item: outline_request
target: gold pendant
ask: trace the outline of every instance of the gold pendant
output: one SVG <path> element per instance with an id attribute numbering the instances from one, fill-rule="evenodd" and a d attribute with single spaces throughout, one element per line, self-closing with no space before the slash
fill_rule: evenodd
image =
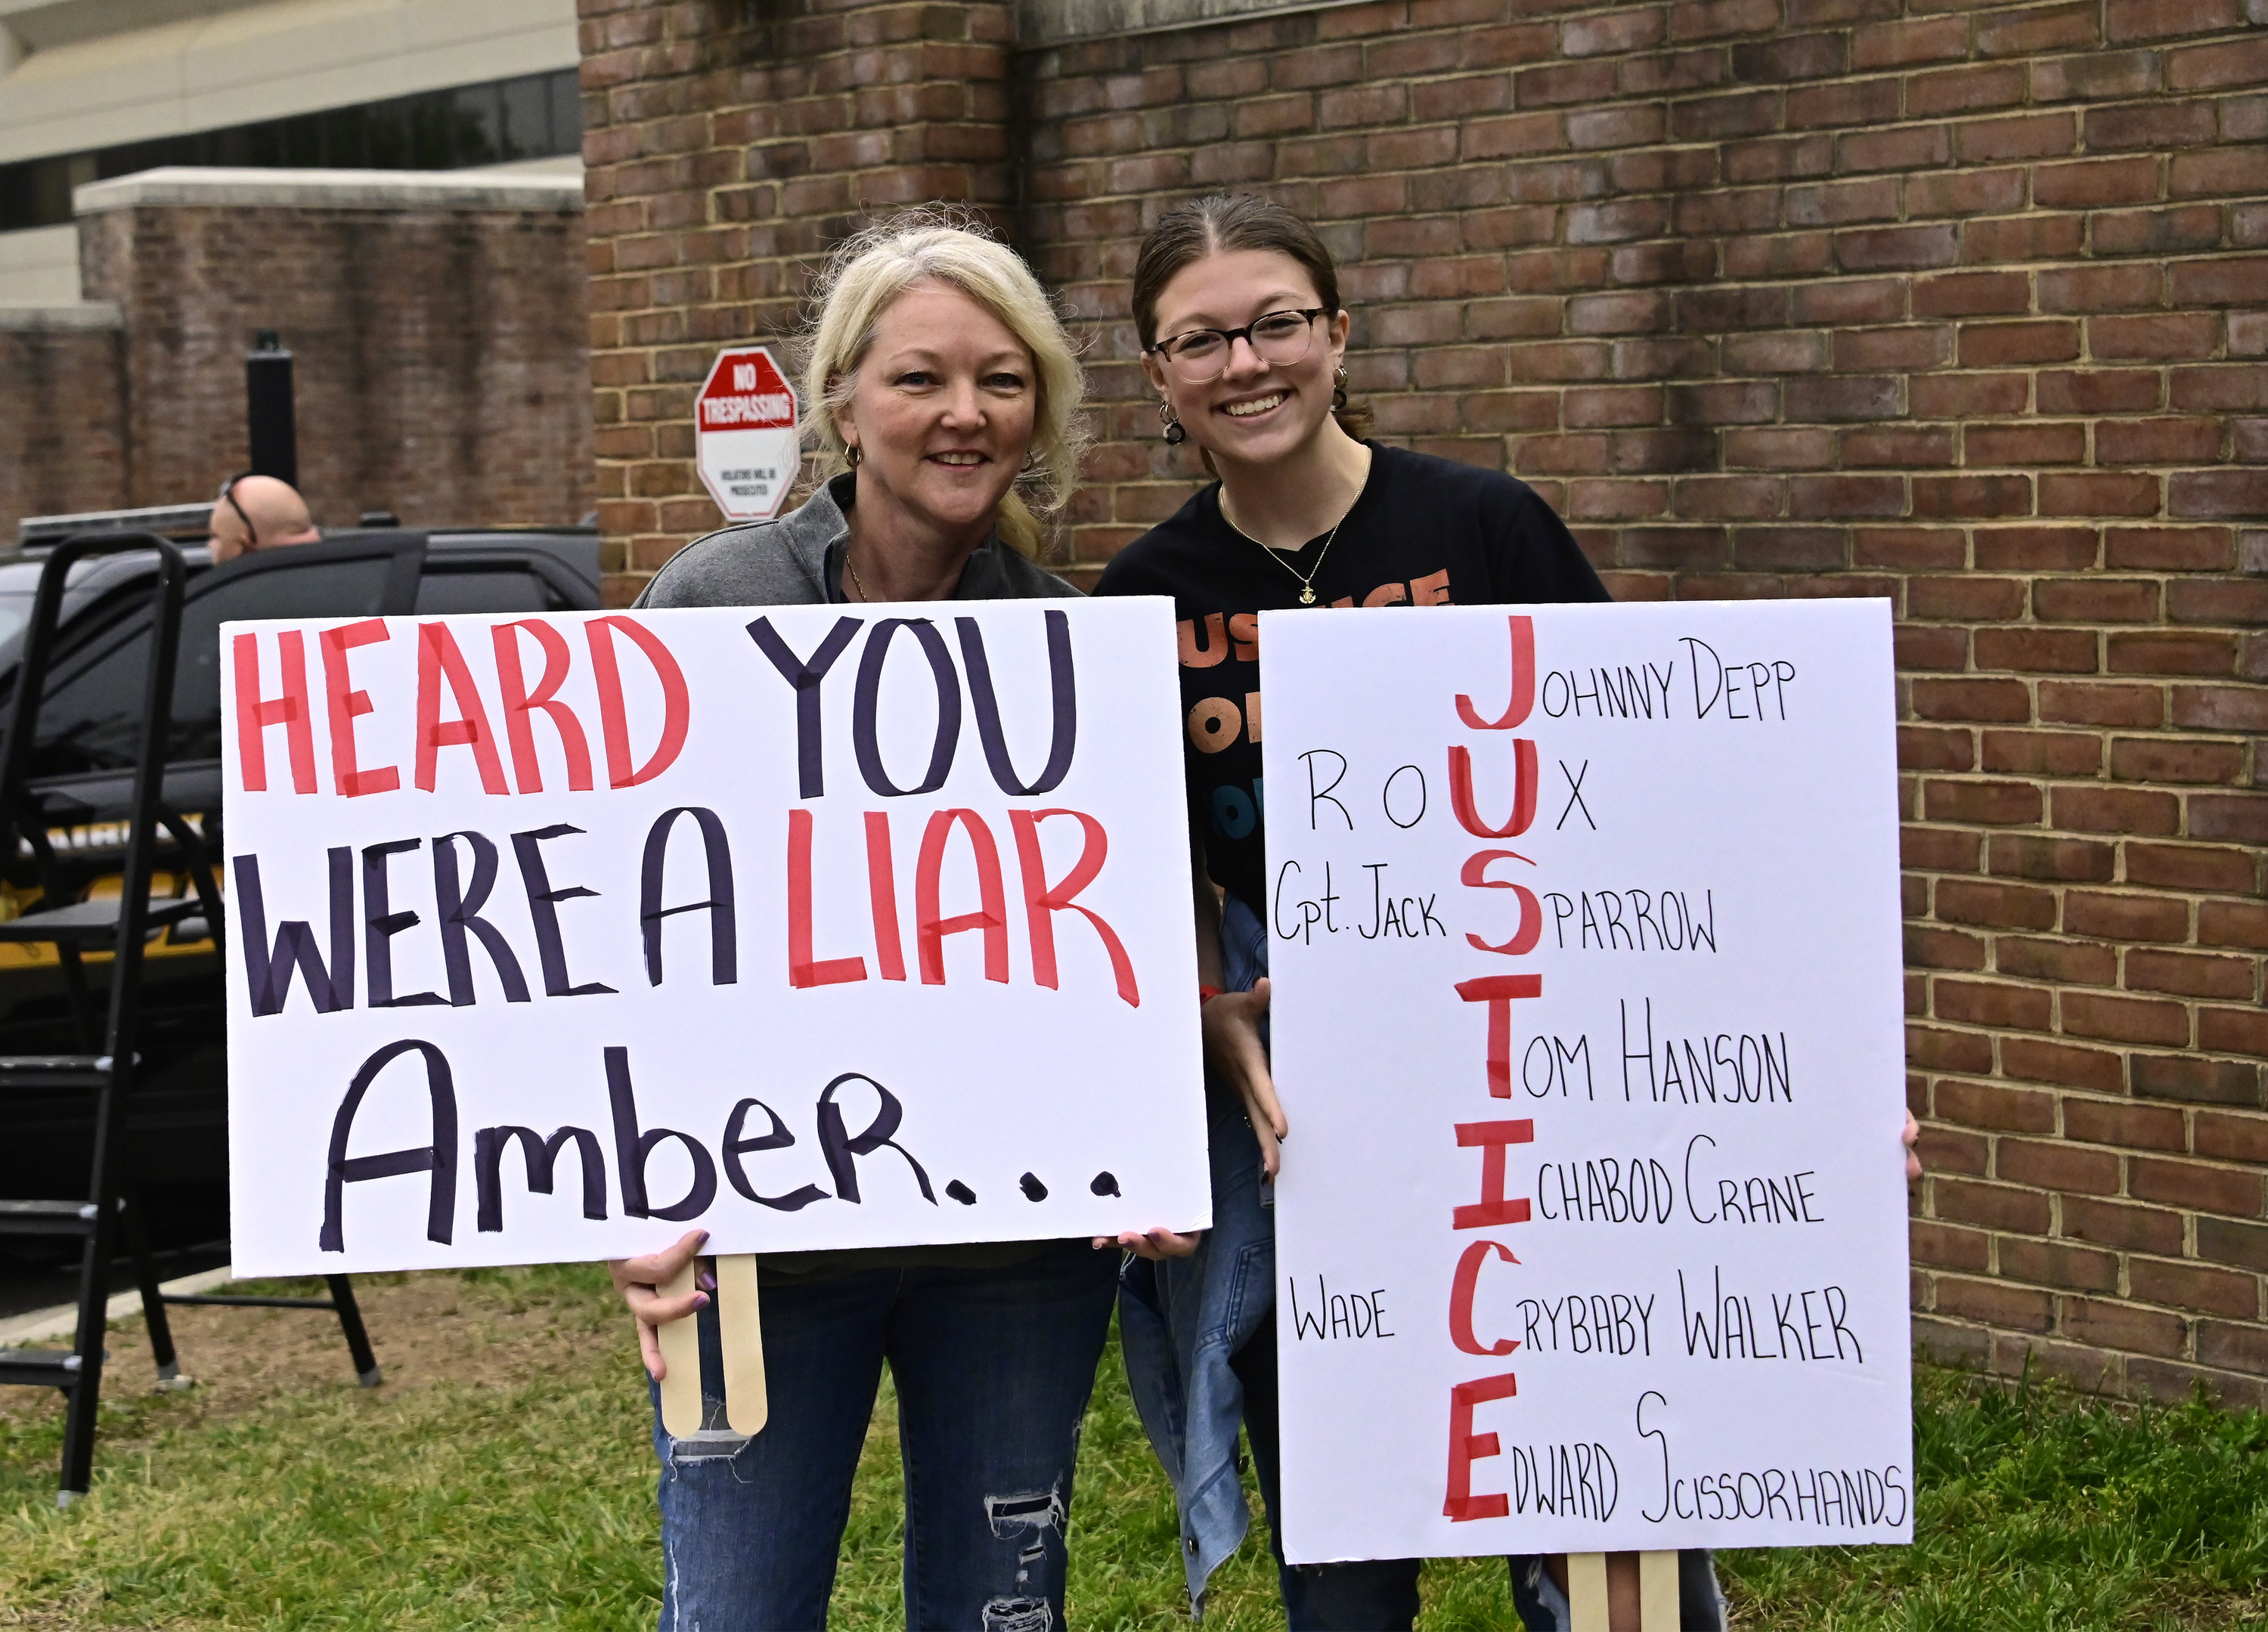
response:
<path id="1" fill-rule="evenodd" d="M 1315 599 L 1315 595 L 1311 584 L 1305 584 L 1300 598 L 1300 603 L 1304 606 L 1312 606 Z"/>

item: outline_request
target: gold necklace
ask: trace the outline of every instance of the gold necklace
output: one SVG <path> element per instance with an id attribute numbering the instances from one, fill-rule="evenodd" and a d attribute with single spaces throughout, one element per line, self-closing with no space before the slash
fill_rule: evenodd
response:
<path id="1" fill-rule="evenodd" d="M 873 599 L 866 591 L 851 559 L 849 547 L 846 543 L 843 565 L 849 574 L 860 601 L 871 603 Z"/>
<path id="2" fill-rule="evenodd" d="M 1336 533 L 1354 507 L 1352 504 L 1328 533 L 1313 570 L 1302 576 L 1277 549 L 1253 538 L 1235 523 L 1228 511 L 1224 487 L 1219 510 L 1223 519 L 1238 535 L 1253 543 L 1301 584 L 1300 605 L 1312 606 L 1317 599 L 1313 585 Z M 1356 503 L 1359 502 L 1359 492 Z"/>

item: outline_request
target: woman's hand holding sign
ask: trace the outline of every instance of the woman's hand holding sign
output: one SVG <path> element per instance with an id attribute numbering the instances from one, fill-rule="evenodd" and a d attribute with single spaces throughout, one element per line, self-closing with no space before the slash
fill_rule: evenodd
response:
<path id="1" fill-rule="evenodd" d="M 690 1231 L 672 1246 L 658 1253 L 608 1261 L 613 1282 L 636 1320 L 642 1359 L 650 1376 L 659 1383 L 667 1375 L 658 1333 L 659 1327 L 687 1318 L 709 1304 L 714 1285 L 713 1275 L 704 1272 L 696 1275 L 696 1290 L 686 1296 L 665 1297 L 660 1290 L 678 1279 L 708 1239 L 707 1231 Z"/>
<path id="2" fill-rule="evenodd" d="M 1270 981 L 1263 976 L 1247 992 L 1225 992 L 1206 1001 L 1201 1012 L 1206 1057 L 1237 1086 L 1261 1149 L 1265 1171 L 1272 1180 L 1280 1167 L 1280 1143 L 1288 1137 L 1288 1123 L 1275 1092 L 1268 1055 L 1258 1030 L 1270 1005 Z"/>

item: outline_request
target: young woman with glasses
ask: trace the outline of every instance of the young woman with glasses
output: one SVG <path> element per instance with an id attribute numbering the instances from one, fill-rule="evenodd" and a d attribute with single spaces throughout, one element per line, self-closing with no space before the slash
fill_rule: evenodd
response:
<path id="1" fill-rule="evenodd" d="M 1167 442 L 1193 441 L 1219 480 L 1112 560 L 1096 592 L 1171 595 L 1177 604 L 1185 706 L 1237 720 L 1260 687 L 1254 614 L 1273 608 L 1574 602 L 1608 599 L 1599 578 L 1550 505 L 1511 475 L 1366 441 L 1368 415 L 1348 402 L 1344 358 L 1350 330 L 1331 257 L 1315 232 L 1285 209 L 1254 195 L 1211 195 L 1171 210 L 1145 237 L 1133 277 L 1132 310 Z M 1267 1192 L 1291 1126 L 1269 1074 L 1261 749 L 1256 715 L 1245 729 L 1192 741 L 1185 761 L 1198 861 L 1199 954 L 1204 1001 L 1216 1223 L 1193 1256 L 1174 1259 L 1140 1243 L 1122 1286 L 1121 1320 L 1129 1372 L 1147 1428 L 1176 1484 L 1189 1591 L 1200 1603 L 1209 1571 L 1241 1541 L 1248 1518 L 1235 1473 L 1238 1419 L 1248 1432 L 1272 1529 L 1279 1497 L 1271 1224 Z M 1417 1560 L 1281 1568 L 1278 1576 L 1291 1628 L 1408 1628 L 1418 1608 Z M 1564 1570 L 1525 1557 L 1511 1561 L 1515 1600 L 1528 1628 L 1565 1628 Z M 1706 1554 L 1692 1554 L 1683 1569 L 1687 1628 L 1719 1627 L 1722 1611 Z M 1635 1562 L 1624 1592 L 1635 1626 Z"/>

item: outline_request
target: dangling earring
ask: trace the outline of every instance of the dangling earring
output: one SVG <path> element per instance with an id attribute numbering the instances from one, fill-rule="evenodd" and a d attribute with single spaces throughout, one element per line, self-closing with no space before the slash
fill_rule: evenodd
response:
<path id="1" fill-rule="evenodd" d="M 1169 402 L 1161 398 L 1158 406 L 1158 415 L 1163 427 L 1162 438 L 1168 445 L 1179 445 L 1186 440 L 1188 433 Z"/>
<path id="2" fill-rule="evenodd" d="M 1331 405 L 1334 410 L 1341 410 L 1346 408 L 1348 401 L 1347 392 L 1348 373 L 1342 364 L 1336 369 L 1334 379 L 1334 390 Z"/>
<path id="3" fill-rule="evenodd" d="M 855 472 L 861 463 L 862 455 L 859 445 L 846 445 L 844 456 L 849 467 Z"/>

